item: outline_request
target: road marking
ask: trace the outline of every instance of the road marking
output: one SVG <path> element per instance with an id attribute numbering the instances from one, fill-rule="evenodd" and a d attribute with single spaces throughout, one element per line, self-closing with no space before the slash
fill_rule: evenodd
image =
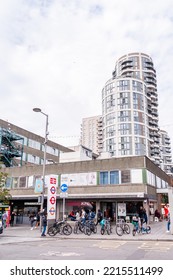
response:
<path id="1" fill-rule="evenodd" d="M 97 247 L 103 249 L 116 249 L 121 246 L 127 243 L 125 242 L 127 241 L 117 241 L 107 240 L 103 240 L 98 243 L 93 244 L 93 247 Z"/>
<path id="2" fill-rule="evenodd" d="M 63 257 L 72 256 L 79 256 L 84 255 L 84 254 L 72 252 L 67 252 L 53 251 L 47 251 L 49 252 L 41 253 L 40 256 L 46 256 L 48 257 L 51 256 L 49 257 L 54 256 L 59 256 Z"/>
<path id="3" fill-rule="evenodd" d="M 165 242 L 152 242 L 148 243 L 145 242 L 141 244 L 142 245 L 137 248 L 147 251 L 153 251 L 166 252 L 170 250 L 170 249 L 173 245 L 173 244 Z"/>

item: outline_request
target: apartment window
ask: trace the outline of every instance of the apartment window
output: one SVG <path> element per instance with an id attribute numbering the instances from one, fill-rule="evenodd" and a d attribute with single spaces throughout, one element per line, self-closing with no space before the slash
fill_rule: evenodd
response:
<path id="1" fill-rule="evenodd" d="M 118 106 L 118 109 L 129 109 L 130 107 L 131 102 L 130 101 L 130 94 L 127 92 L 120 92 L 118 98 L 117 102 Z"/>
<path id="2" fill-rule="evenodd" d="M 121 122 L 131 121 L 131 112 L 129 111 L 119 111 L 118 114 L 118 121 Z"/>
<path id="3" fill-rule="evenodd" d="M 124 183 L 130 183 L 131 181 L 130 174 L 130 170 L 122 170 L 121 173 L 121 181 L 122 185 Z"/>
<path id="4" fill-rule="evenodd" d="M 111 113 L 106 116 L 106 120 L 107 124 L 112 124 L 114 121 L 115 117 L 115 113 Z"/>
<path id="5" fill-rule="evenodd" d="M 136 135 L 140 135 L 144 136 L 145 134 L 145 129 L 143 125 L 136 123 L 134 125 L 134 134 Z"/>
<path id="6" fill-rule="evenodd" d="M 135 137 L 135 155 L 145 155 L 146 153 L 146 143 L 145 139 L 139 137 Z"/>
<path id="7" fill-rule="evenodd" d="M 137 122 L 145 123 L 144 122 L 144 114 L 143 113 L 138 111 L 134 111 L 133 113 L 134 117 L 134 121 Z"/>
<path id="8" fill-rule="evenodd" d="M 121 135 L 124 135 L 131 134 L 131 124 L 125 123 L 123 125 L 123 123 L 119 125 L 118 129 Z"/>
<path id="9" fill-rule="evenodd" d="M 119 80 L 121 81 L 117 81 L 117 87 L 119 88 L 119 92 L 121 90 L 129 90 L 130 88 L 130 81 L 128 80 Z"/>
<path id="10" fill-rule="evenodd" d="M 107 152 L 111 152 L 111 153 L 115 151 L 116 149 L 116 144 L 114 142 L 114 138 L 109 138 L 111 139 L 106 140 L 106 150 Z"/>
<path id="11" fill-rule="evenodd" d="M 143 92 L 143 84 L 140 82 L 133 80 L 132 83 L 132 87 L 134 91 Z"/>
<path id="12" fill-rule="evenodd" d="M 100 184 L 103 185 L 108 184 L 108 171 L 104 172 L 100 172 Z"/>
<path id="13" fill-rule="evenodd" d="M 133 92 L 133 108 L 135 109 L 142 110 L 143 112 L 144 108 L 144 100 L 142 95 L 135 92 Z"/>
<path id="14" fill-rule="evenodd" d="M 107 106 L 107 108 L 109 108 L 113 106 L 115 106 L 115 99 L 112 93 L 111 95 L 107 96 L 106 100 Z"/>
<path id="15" fill-rule="evenodd" d="M 111 136 L 115 135 L 115 127 L 113 126 L 109 126 L 108 128 L 107 126 L 106 133 L 107 137 L 111 137 Z"/>

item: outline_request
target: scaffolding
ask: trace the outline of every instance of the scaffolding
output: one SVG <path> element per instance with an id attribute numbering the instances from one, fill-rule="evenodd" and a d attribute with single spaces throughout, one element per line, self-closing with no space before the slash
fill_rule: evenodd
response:
<path id="1" fill-rule="evenodd" d="M 7 167 L 20 166 L 18 165 L 22 166 L 23 151 L 24 143 L 24 138 L 18 135 L 12 131 L 0 127 L 0 162 L 3 164 Z"/>

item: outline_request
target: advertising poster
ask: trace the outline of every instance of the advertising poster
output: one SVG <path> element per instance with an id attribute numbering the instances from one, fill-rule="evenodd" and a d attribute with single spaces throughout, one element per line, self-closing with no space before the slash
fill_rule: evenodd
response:
<path id="1" fill-rule="evenodd" d="M 118 216 L 126 216 L 126 203 L 118 203 Z"/>

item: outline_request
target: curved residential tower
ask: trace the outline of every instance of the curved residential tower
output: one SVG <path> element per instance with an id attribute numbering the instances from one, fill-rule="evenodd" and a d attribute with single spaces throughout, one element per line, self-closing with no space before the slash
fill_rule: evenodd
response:
<path id="1" fill-rule="evenodd" d="M 158 124 L 158 100 L 157 87 L 156 72 L 151 57 L 143 53 L 130 53 L 123 56 L 116 62 L 115 69 L 112 74 L 112 78 L 107 81 L 102 91 L 102 105 L 103 127 L 103 151 L 111 153 L 111 155 L 116 157 L 127 156 L 146 155 L 158 165 L 160 165 L 161 155 L 160 156 L 159 142 L 160 136 Z"/>

